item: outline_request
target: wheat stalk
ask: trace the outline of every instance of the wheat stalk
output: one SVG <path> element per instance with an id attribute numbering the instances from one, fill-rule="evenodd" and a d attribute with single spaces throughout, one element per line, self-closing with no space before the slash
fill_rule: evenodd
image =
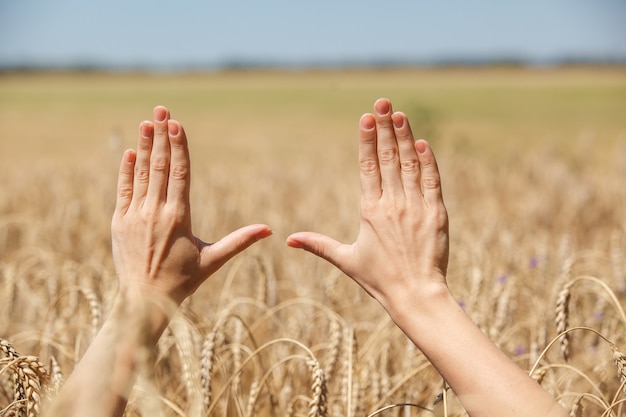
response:
<path id="1" fill-rule="evenodd" d="M 626 292 L 626 278 L 624 272 L 624 248 L 621 248 L 619 244 L 619 237 L 621 233 L 617 231 L 613 231 L 611 235 L 610 242 L 610 254 L 613 273 L 616 285 L 618 292 Z"/>

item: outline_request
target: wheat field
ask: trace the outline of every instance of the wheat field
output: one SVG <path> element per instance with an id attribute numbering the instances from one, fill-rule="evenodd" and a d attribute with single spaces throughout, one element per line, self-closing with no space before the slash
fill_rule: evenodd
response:
<path id="1" fill-rule="evenodd" d="M 318 71 L 245 71 L 187 74 L 26 73 L 0 75 L 0 122 L 3 128 L 0 161 L 0 416 L 39 416 L 75 366 L 109 312 L 117 287 L 111 256 L 110 221 L 114 205 L 117 168 L 123 149 L 134 146 L 137 126 L 157 104 L 166 105 L 187 130 L 192 156 L 192 210 L 194 234 L 210 242 L 241 226 L 262 221 L 273 227 L 274 237 L 258 243 L 229 262 L 186 301 L 159 342 L 153 362 L 143 370 L 129 401 L 126 416 L 447 416 L 463 416 L 465 412 L 424 357 L 392 323 L 380 306 L 347 277 L 312 255 L 286 247 L 284 240 L 292 231 L 315 230 L 345 241 L 354 240 L 358 229 L 357 121 L 378 97 L 386 97 L 409 116 L 415 135 L 430 140 L 440 163 L 445 201 L 450 217 L 451 244 L 448 283 L 458 301 L 485 333 L 575 416 L 625 416 L 626 407 L 626 68 L 482 68 Z"/>

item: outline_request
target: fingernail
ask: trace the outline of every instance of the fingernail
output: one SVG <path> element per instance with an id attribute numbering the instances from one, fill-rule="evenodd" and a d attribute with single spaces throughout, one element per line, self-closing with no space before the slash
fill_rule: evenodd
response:
<path id="1" fill-rule="evenodd" d="M 377 113 L 381 116 L 388 114 L 390 110 L 390 104 L 388 100 L 386 99 L 379 99 L 375 104 L 375 109 Z"/>
<path id="2" fill-rule="evenodd" d="M 426 142 L 421 140 L 416 142 L 416 148 L 419 153 L 424 153 L 426 149 Z"/>
<path id="3" fill-rule="evenodd" d="M 129 164 L 133 164 L 136 160 L 136 154 L 134 150 L 130 149 L 125 151 L 123 157 L 126 163 Z"/>
<path id="4" fill-rule="evenodd" d="M 362 116 L 360 121 L 360 125 L 363 130 L 370 130 L 374 129 L 375 125 L 375 121 L 371 115 L 370 114 L 366 114 Z"/>
<path id="5" fill-rule="evenodd" d="M 302 242 L 299 241 L 291 237 L 288 237 L 286 241 L 286 244 L 290 247 L 295 248 L 299 248 L 297 249 L 303 248 Z"/>
<path id="6" fill-rule="evenodd" d="M 175 121 L 170 120 L 168 124 L 168 131 L 170 135 L 175 136 L 179 133 L 179 126 L 177 122 Z"/>
<path id="7" fill-rule="evenodd" d="M 398 114 L 394 114 L 392 117 L 393 123 L 395 128 L 398 129 L 402 128 L 404 125 L 404 117 L 401 116 L 403 115 Z"/>
<path id="8" fill-rule="evenodd" d="M 140 132 L 143 137 L 149 137 L 151 132 L 151 128 L 149 122 L 143 122 L 140 127 Z"/>
<path id="9" fill-rule="evenodd" d="M 154 111 L 154 117 L 157 122 L 163 122 L 166 118 L 167 114 L 167 110 L 165 108 L 161 107 L 157 107 Z"/>

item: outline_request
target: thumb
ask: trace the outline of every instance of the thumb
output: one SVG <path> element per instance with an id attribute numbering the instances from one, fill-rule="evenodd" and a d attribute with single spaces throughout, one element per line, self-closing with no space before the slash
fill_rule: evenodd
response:
<path id="1" fill-rule="evenodd" d="M 286 241 L 287 245 L 294 248 L 301 248 L 322 258 L 331 263 L 343 271 L 345 262 L 345 250 L 347 245 L 341 243 L 334 239 L 322 234 L 311 232 L 298 232 L 289 236 Z"/>
<path id="2" fill-rule="evenodd" d="M 208 244 L 202 249 L 200 262 L 202 269 L 207 270 L 210 274 L 216 271 L 230 259 L 259 240 L 271 236 L 273 232 L 269 226 L 262 224 L 256 224 L 243 227 L 232 232 L 216 242 L 212 244 Z"/>

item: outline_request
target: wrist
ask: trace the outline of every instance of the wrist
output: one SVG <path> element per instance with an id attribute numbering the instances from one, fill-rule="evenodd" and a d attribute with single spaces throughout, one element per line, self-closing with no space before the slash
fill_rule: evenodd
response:
<path id="1" fill-rule="evenodd" d="M 417 283 L 394 293 L 384 298 L 381 303 L 392 319 L 403 331 L 407 332 L 407 326 L 427 326 L 431 323 L 438 321 L 438 319 L 455 310 L 462 310 L 454 299 L 444 279 L 442 280 L 434 280 L 425 285 L 418 285 Z"/>
<path id="2" fill-rule="evenodd" d="M 135 334 L 147 339 L 146 342 L 152 343 L 156 343 L 177 310 L 178 306 L 172 299 L 158 292 L 150 291 L 136 287 L 121 287 L 115 302 L 112 313 L 112 318 L 124 331 Z"/>

